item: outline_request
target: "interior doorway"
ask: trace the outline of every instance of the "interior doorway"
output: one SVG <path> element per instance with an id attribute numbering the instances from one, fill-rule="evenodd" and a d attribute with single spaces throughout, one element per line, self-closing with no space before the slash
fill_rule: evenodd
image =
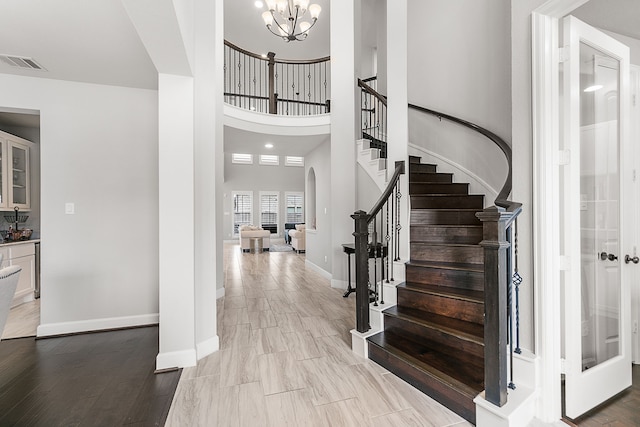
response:
<path id="1" fill-rule="evenodd" d="M 29 188 L 29 209 L 19 210 L 19 217 L 20 221 L 17 226 L 10 220 L 14 213 L 12 209 L 6 203 L 1 205 L 7 207 L 0 209 L 0 241 L 3 246 L 12 245 L 17 248 L 16 244 L 4 239 L 10 226 L 14 228 L 31 230 L 31 235 L 27 243 L 34 242 L 33 249 L 24 248 L 19 251 L 7 252 L 13 254 L 9 260 L 6 256 L 1 266 L 20 265 L 23 269 L 17 291 L 4 328 L 1 336 L 2 340 L 36 336 L 37 328 L 40 324 L 40 291 L 39 268 L 39 242 L 41 229 L 40 212 L 40 116 L 39 111 L 0 107 L 0 131 L 31 143 L 28 156 Z M 33 288 L 33 292 L 26 293 L 20 288 Z M 13 186 L 17 187 L 22 184 L 16 181 Z M 8 167 L 5 162 L 2 167 Z M 0 200 L 8 195 L 4 194 Z M 20 178 L 13 175 L 14 179 Z"/>
<path id="2" fill-rule="evenodd" d="M 541 356 L 541 373 L 543 390 L 540 405 L 546 408 L 543 415 L 545 421 L 557 420 L 561 413 L 562 394 L 559 379 L 567 370 L 567 361 L 562 350 L 568 348 L 580 355 L 577 372 L 598 372 L 598 366 L 623 355 L 633 346 L 635 355 L 639 354 L 637 340 L 631 345 L 631 334 L 637 321 L 638 289 L 637 270 L 632 267 L 635 254 L 637 237 L 630 235 L 638 230 L 624 230 L 624 235 L 631 244 L 625 245 L 619 242 L 612 245 L 625 253 L 613 254 L 615 260 L 609 261 L 610 251 L 603 250 L 611 267 L 617 262 L 617 268 L 630 279 L 632 292 L 623 292 L 619 294 L 620 301 L 625 302 L 633 297 L 634 316 L 627 320 L 618 319 L 619 335 L 627 334 L 629 343 L 625 347 L 615 343 L 615 336 L 606 337 L 599 356 L 595 346 L 591 346 L 594 361 L 586 364 L 586 370 L 582 358 L 582 343 L 578 346 L 570 346 L 562 333 L 565 327 L 561 306 L 561 293 L 556 284 L 573 268 L 574 277 L 582 275 L 580 238 L 575 239 L 578 243 L 574 256 L 561 252 L 561 246 L 565 243 L 562 188 L 565 183 L 561 165 L 571 162 L 571 156 L 579 163 L 576 153 L 565 151 L 562 145 L 563 134 L 561 125 L 566 118 L 561 108 L 563 97 L 569 95 L 560 91 L 561 71 L 563 62 L 567 57 L 563 48 L 561 23 L 564 17 L 576 14 L 587 23 L 600 29 L 606 28 L 608 24 L 624 22 L 629 8 L 616 8 L 612 6 L 625 1 L 604 2 L 597 0 L 549 0 L 534 11 L 532 23 L 533 31 L 533 80 L 534 176 L 538 176 L 534 190 L 534 216 L 539 227 L 534 236 L 534 246 L 539 248 L 534 274 L 538 277 L 537 292 L 540 296 L 536 313 L 536 347 Z M 638 153 L 628 151 L 619 170 L 620 175 L 628 174 L 628 180 L 635 183 Z M 594 323 L 582 325 L 580 299 L 572 307 L 578 319 L 578 337 L 582 342 L 583 326 L 594 328 Z M 583 11 L 596 10 L 605 6 L 609 9 L 595 17 L 596 22 L 583 18 Z M 573 204 L 578 212 L 576 217 L 580 217 L 581 193 L 577 190 Z M 607 358 L 608 346 L 622 349 L 619 355 Z M 638 191 L 633 190 L 633 204 L 637 204 Z M 637 206 L 623 208 L 632 213 L 637 211 Z M 606 33 L 612 36 L 617 30 L 608 27 Z M 630 255 L 630 265 L 625 264 L 625 255 Z M 628 36 L 615 35 L 619 39 L 629 40 Z M 632 44 L 637 50 L 639 37 Z M 602 337 L 609 332 L 604 328 Z M 603 362 L 597 361 L 601 355 Z"/>

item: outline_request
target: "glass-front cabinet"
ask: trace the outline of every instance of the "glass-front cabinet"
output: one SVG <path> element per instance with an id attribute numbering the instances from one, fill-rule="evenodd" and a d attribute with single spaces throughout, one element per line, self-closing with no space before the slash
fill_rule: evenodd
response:
<path id="1" fill-rule="evenodd" d="M 11 138 L 0 136 L 0 209 L 4 209 L 11 210 L 16 207 L 25 210 L 30 209 L 30 186 L 29 153 L 29 146 Z"/>

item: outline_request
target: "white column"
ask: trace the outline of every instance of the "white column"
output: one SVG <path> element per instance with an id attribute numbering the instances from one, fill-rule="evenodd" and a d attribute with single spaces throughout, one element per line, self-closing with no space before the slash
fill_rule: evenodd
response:
<path id="1" fill-rule="evenodd" d="M 340 244 L 353 241 L 354 222 L 350 216 L 355 211 L 356 195 L 356 160 L 355 151 L 359 122 L 356 112 L 360 105 L 356 102 L 357 74 L 360 62 L 359 51 L 355 46 L 360 46 L 359 40 L 360 0 L 331 0 L 331 157 L 331 206 L 316 206 L 321 213 L 325 208 L 330 210 L 331 225 L 332 287 L 346 288 L 347 278 L 347 266 L 346 259 Z"/>
<path id="2" fill-rule="evenodd" d="M 194 64 L 195 138 L 194 142 L 195 186 L 195 233 L 194 237 L 195 249 L 195 336 L 197 358 L 200 359 L 219 349 L 219 340 L 217 335 L 216 314 L 217 263 L 222 263 L 222 253 L 217 251 L 217 246 L 222 246 L 222 239 L 217 239 L 216 222 L 223 223 L 216 210 L 216 173 L 218 168 L 213 166 L 216 162 L 216 146 L 222 146 L 222 78 L 220 78 L 223 69 L 217 60 L 220 52 L 223 48 L 222 31 L 222 2 L 213 2 L 206 0 L 195 0 L 195 57 Z"/>
<path id="3" fill-rule="evenodd" d="M 196 365 L 194 315 L 194 144 L 193 124 L 194 120 L 193 77 L 165 74 L 159 74 L 158 90 L 159 104 L 159 274 L 159 297 L 160 331 L 159 353 L 156 362 L 157 369 Z"/>
<path id="4" fill-rule="evenodd" d="M 400 189 L 402 196 L 401 202 L 400 221 L 402 228 L 400 232 L 400 257 L 404 260 L 408 259 L 409 240 L 408 236 L 409 212 L 408 175 L 408 97 L 407 74 L 408 70 L 407 61 L 407 0 L 387 0 L 387 28 L 392 30 L 387 32 L 387 67 L 386 78 L 388 102 L 388 132 L 388 159 L 387 172 L 389 176 L 393 173 L 396 161 L 405 161 L 405 175 L 401 177 Z"/>

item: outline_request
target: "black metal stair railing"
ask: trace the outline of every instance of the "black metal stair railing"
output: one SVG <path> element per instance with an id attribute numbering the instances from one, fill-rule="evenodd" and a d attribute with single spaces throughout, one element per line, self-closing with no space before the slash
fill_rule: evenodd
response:
<path id="1" fill-rule="evenodd" d="M 366 79 L 358 79 L 358 85 L 361 89 L 361 122 L 362 138 L 370 141 L 370 148 L 380 149 L 380 158 L 387 158 L 387 98 L 376 91 L 376 77 L 371 77 Z"/>
<path id="2" fill-rule="evenodd" d="M 276 59 L 276 53 L 270 52 L 264 56 L 245 50 L 225 40 L 224 55 L 224 99 L 227 104 L 258 112 L 283 115 L 313 115 L 330 113 L 330 57 L 307 60 L 296 60 Z"/>
<path id="3" fill-rule="evenodd" d="M 355 230 L 353 234 L 355 238 L 356 306 L 356 331 L 363 333 L 370 329 L 369 308 L 370 302 L 375 305 L 384 304 L 384 284 L 394 280 L 392 260 L 399 260 L 399 239 L 401 227 L 400 222 L 400 205 L 401 193 L 399 188 L 400 176 L 405 173 L 405 161 L 400 161 L 395 164 L 394 172 L 386 188 L 374 206 L 368 213 L 361 210 L 357 211 L 351 216 L 355 223 Z M 374 269 L 370 273 L 370 264 Z"/>

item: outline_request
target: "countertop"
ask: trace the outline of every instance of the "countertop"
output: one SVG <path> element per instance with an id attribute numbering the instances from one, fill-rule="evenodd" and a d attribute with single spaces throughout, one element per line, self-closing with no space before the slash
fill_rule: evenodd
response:
<path id="1" fill-rule="evenodd" d="M 3 243 L 0 243 L 0 247 L 4 247 L 8 246 L 25 244 L 32 243 L 39 243 L 40 241 L 40 239 L 28 239 L 30 240 L 19 241 Z"/>

